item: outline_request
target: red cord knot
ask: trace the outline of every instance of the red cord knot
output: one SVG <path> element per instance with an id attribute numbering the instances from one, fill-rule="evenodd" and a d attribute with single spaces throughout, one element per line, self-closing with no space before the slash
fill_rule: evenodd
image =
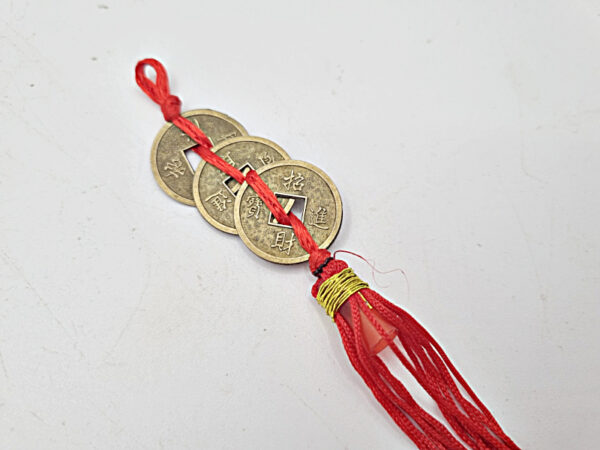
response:
<path id="1" fill-rule="evenodd" d="M 180 115 L 181 111 L 181 100 L 177 96 L 173 95 L 169 95 L 162 101 L 161 105 L 161 110 L 166 121 L 171 122 Z"/>
<path id="2" fill-rule="evenodd" d="M 326 249 L 318 249 L 310 254 L 309 263 L 309 268 L 312 273 L 316 271 L 321 267 L 320 273 L 325 268 L 321 266 L 331 257 L 331 253 Z"/>
<path id="3" fill-rule="evenodd" d="M 318 277 L 312 288 L 312 295 L 316 298 L 320 286 L 324 281 L 348 267 L 347 262 L 333 258 L 330 252 L 325 249 L 318 249 L 313 252 L 311 252 L 309 260 L 309 267 L 312 273 L 319 272 L 316 276 Z"/>

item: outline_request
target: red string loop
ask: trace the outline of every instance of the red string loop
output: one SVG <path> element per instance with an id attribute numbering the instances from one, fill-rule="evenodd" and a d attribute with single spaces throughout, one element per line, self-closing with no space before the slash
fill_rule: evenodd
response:
<path id="1" fill-rule="evenodd" d="M 161 110 L 166 121 L 171 122 L 180 115 L 181 109 L 181 101 L 177 96 L 170 94 L 168 78 L 167 73 L 163 65 L 155 59 L 149 58 L 138 62 L 135 69 L 136 81 L 138 85 L 153 101 L 161 106 Z M 147 66 L 152 67 L 156 75 L 156 81 L 154 82 L 146 76 L 145 71 Z"/>

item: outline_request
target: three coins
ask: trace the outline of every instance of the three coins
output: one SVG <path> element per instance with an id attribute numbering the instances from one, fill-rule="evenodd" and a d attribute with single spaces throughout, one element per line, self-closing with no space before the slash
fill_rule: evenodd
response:
<path id="1" fill-rule="evenodd" d="M 299 244 L 291 227 L 278 223 L 262 200 L 246 182 L 240 185 L 237 181 L 215 167 L 203 161 L 194 169 L 185 155 L 198 145 L 175 126 L 169 123 L 162 127 L 153 143 L 151 157 L 152 171 L 160 187 L 172 198 L 187 205 L 195 205 L 203 217 L 217 229 L 232 234 L 238 234 L 251 251 L 262 258 L 279 264 L 292 264 L 307 261 L 309 255 Z M 305 162 L 292 160 L 282 148 L 273 142 L 263 138 L 248 136 L 247 132 L 238 122 L 224 114 L 209 110 L 192 110 L 181 115 L 197 125 L 213 143 L 212 151 L 244 174 L 254 169 L 274 193 L 286 212 L 292 211 L 304 224 L 321 249 L 327 248 L 338 234 L 342 219 L 342 205 L 339 192 L 329 177 L 317 167 Z"/>

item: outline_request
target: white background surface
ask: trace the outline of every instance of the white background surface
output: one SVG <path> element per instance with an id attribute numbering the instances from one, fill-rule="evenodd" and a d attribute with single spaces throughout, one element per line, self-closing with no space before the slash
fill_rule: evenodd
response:
<path id="1" fill-rule="evenodd" d="M 253 134 L 277 141 L 294 158 L 314 162 L 331 176 L 343 195 L 345 220 L 334 247 L 360 252 L 383 269 L 404 268 L 411 290 L 399 273 L 371 278 L 369 267 L 356 259 L 349 262 L 375 288 L 410 311 L 433 332 L 509 434 L 526 449 L 591 449 L 597 445 L 599 377 L 600 214 L 598 204 L 600 157 L 600 5 L 597 1 L 463 2 L 225 2 L 93 1 L 3 1 L 0 15 L 0 449 L 241 449 L 357 449 L 412 448 L 350 367 L 335 328 L 308 293 L 313 279 L 305 265 L 284 268 L 259 260 L 238 239 L 211 228 L 194 209 L 174 202 L 157 187 L 148 162 L 152 140 L 163 123 L 160 111 L 133 83 L 135 61 L 150 56 L 163 60 L 186 109 L 209 107 L 232 115 Z"/>

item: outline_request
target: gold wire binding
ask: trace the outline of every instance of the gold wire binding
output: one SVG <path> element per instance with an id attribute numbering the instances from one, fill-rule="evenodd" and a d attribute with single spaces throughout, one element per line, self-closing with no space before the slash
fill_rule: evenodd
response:
<path id="1" fill-rule="evenodd" d="M 350 296 L 364 288 L 369 288 L 369 285 L 358 277 L 351 268 L 347 268 L 332 276 L 323 282 L 319 288 L 316 299 L 326 312 L 333 320 L 336 313 L 343 304 Z"/>

